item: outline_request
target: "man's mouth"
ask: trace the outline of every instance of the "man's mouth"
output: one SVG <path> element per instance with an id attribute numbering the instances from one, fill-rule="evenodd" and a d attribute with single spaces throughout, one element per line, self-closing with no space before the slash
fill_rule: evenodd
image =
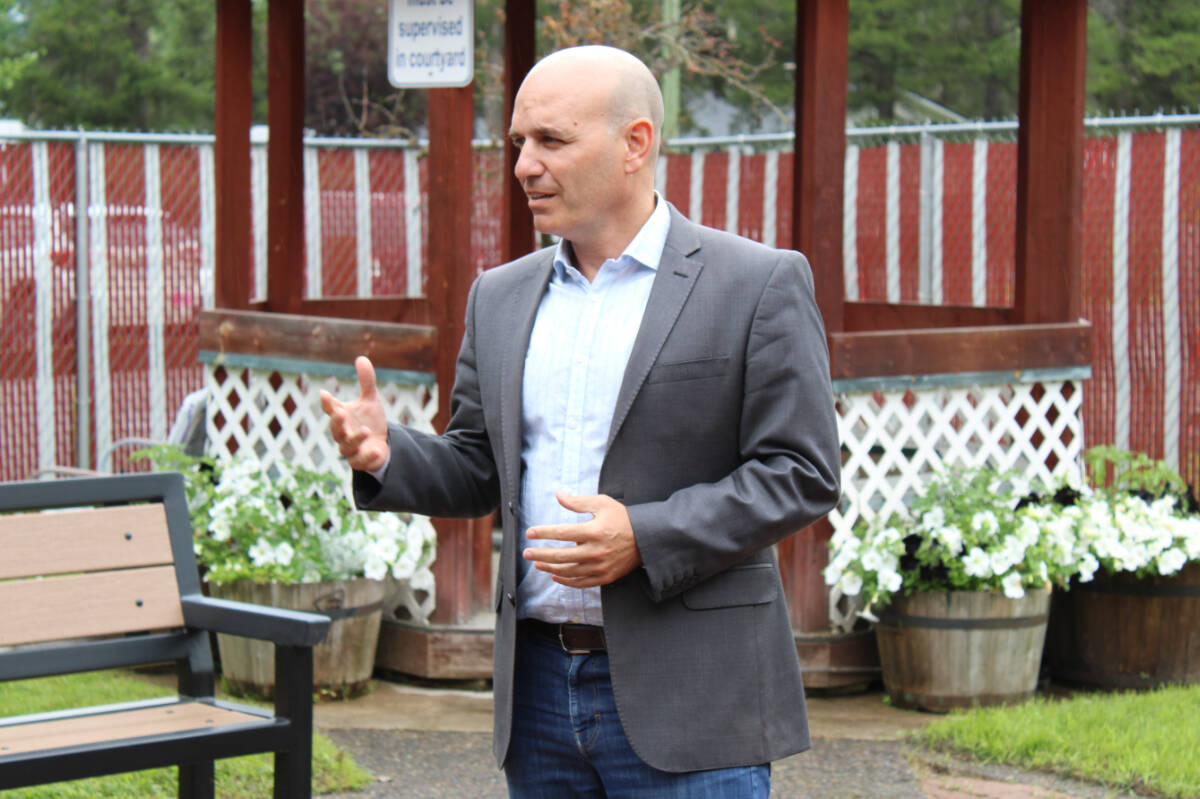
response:
<path id="1" fill-rule="evenodd" d="M 526 194 L 530 202 L 548 199 L 554 196 L 553 194 L 540 192 L 527 191 Z"/>

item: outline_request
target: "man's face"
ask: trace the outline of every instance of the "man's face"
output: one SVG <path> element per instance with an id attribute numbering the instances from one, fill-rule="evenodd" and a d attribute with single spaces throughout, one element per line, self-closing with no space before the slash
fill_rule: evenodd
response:
<path id="1" fill-rule="evenodd" d="M 603 76 L 574 74 L 576 70 L 546 69 L 530 75 L 516 97 L 510 136 L 520 152 L 514 172 L 527 195 L 535 226 L 542 233 L 558 235 L 578 244 L 590 244 L 613 210 L 628 204 L 632 187 L 623 168 L 625 149 L 624 136 L 604 116 L 608 106 L 609 83 Z"/>

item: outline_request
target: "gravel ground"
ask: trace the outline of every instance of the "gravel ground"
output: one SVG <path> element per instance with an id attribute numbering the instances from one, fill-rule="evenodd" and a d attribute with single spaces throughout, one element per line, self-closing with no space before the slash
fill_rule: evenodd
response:
<path id="1" fill-rule="evenodd" d="M 330 799 L 507 799 L 503 776 L 493 765 L 489 733 L 438 732 L 393 730 L 325 730 L 326 734 L 377 778 L 365 791 L 326 796 Z M 772 798 L 781 799 L 922 799 L 926 796 L 898 741 L 816 740 L 812 751 L 777 762 L 772 771 Z"/>

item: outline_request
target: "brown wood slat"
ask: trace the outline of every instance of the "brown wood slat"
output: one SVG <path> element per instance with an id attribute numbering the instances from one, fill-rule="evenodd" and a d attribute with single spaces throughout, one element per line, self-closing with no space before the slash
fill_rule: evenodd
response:
<path id="1" fill-rule="evenodd" d="M 358 355 L 367 355 L 378 368 L 394 368 L 425 372 L 434 372 L 433 350 L 436 333 L 432 327 L 381 322 L 244 311 L 209 310 L 201 312 L 198 318 L 199 347 L 203 350 L 275 357 L 286 357 L 349 364 Z"/>
<path id="2" fill-rule="evenodd" d="M 1073 323 L 850 333 L 831 333 L 829 337 L 832 378 L 837 379 L 971 372 L 1018 371 L 1029 369 L 1086 366 L 1091 364 L 1091 324 L 1085 321 Z"/>
<path id="3" fill-rule="evenodd" d="M 0 583 L 0 645 L 14 645 L 184 626 L 176 578 L 173 566 L 154 567 L 5 582 Z"/>
<path id="4" fill-rule="evenodd" d="M 173 562 L 165 513 L 162 504 L 148 504 L 19 514 L 0 516 L 0 580 L 18 578 L 169 564 Z"/>
<path id="5" fill-rule="evenodd" d="M 139 737 L 169 734 L 228 725 L 263 721 L 261 717 L 193 701 L 182 701 L 175 704 L 18 725 L 0 727 L 0 757 L 48 749 L 110 742 Z"/>
<path id="6" fill-rule="evenodd" d="M 978 327 L 1008 325 L 1012 314 L 1011 309 L 990 307 L 946 306 L 859 301 L 845 303 L 845 332 L 910 330 L 923 328 Z"/>

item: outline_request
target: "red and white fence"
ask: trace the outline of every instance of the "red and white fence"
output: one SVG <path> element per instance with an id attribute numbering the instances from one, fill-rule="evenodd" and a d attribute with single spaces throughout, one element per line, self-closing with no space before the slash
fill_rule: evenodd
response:
<path id="1" fill-rule="evenodd" d="M 53 464 L 89 463 L 115 439 L 134 435 L 161 439 L 184 395 L 203 384 L 196 346 L 195 314 L 213 303 L 213 160 L 211 137 L 30 133 L 0 143 L 0 480 L 20 479 Z M 1112 442 L 1165 458 L 1196 483 L 1200 472 L 1200 116 L 1090 121 L 1085 146 L 1083 308 L 1095 325 L 1093 378 L 1085 388 L 1084 415 L 1089 443 Z M 1013 295 L 1016 152 L 1014 124 L 986 124 L 850 130 L 846 157 L 843 276 L 848 299 L 990 306 L 1010 305 Z M 420 151 L 395 142 L 310 140 L 306 152 L 306 263 L 306 296 L 420 295 L 426 277 L 425 161 Z M 658 166 L 659 190 L 691 218 L 781 247 L 791 246 L 791 143 L 786 137 L 742 137 L 724 140 L 677 140 Z M 497 149 L 477 149 L 472 257 L 479 270 L 499 261 L 502 160 Z M 252 149 L 254 294 L 261 296 L 265 282 L 265 148 Z"/>

